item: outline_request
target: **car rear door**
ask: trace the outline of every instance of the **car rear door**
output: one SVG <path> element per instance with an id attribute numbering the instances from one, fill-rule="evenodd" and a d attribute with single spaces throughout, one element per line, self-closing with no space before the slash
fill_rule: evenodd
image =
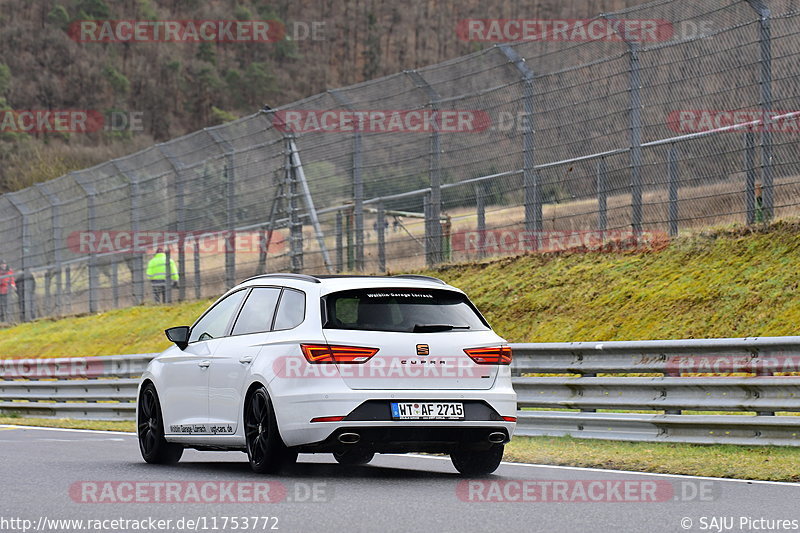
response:
<path id="1" fill-rule="evenodd" d="M 247 297 L 235 321 L 230 336 L 218 347 L 212 359 L 208 392 L 209 412 L 209 422 L 213 432 L 217 434 L 232 434 L 236 432 L 243 399 L 244 389 L 250 366 L 268 340 L 276 308 L 281 292 L 281 287 L 254 287 Z"/>
<path id="2" fill-rule="evenodd" d="M 162 358 L 163 364 L 159 389 L 165 432 L 172 434 L 185 433 L 183 434 L 206 433 L 205 427 L 209 420 L 209 377 L 214 353 L 228 334 L 231 323 L 247 291 L 239 290 L 220 300 L 205 313 L 192 327 L 187 348 Z"/>

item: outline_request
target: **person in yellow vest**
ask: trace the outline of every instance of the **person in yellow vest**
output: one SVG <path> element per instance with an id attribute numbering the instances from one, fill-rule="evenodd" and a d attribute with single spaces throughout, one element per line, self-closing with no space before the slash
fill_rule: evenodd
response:
<path id="1" fill-rule="evenodd" d="M 178 270 L 174 261 L 170 258 L 169 265 L 169 273 L 167 267 L 166 255 L 162 247 L 158 247 L 152 259 L 148 262 L 146 274 L 151 283 L 155 301 L 157 303 L 161 303 L 165 302 L 166 288 L 167 278 L 169 277 L 174 288 L 176 287 L 179 279 Z"/>

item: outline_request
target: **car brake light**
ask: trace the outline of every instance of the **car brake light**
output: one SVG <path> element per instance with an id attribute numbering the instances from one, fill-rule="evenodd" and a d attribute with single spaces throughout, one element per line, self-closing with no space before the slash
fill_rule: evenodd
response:
<path id="1" fill-rule="evenodd" d="M 341 421 L 346 417 L 344 416 L 328 416 L 326 417 L 317 417 L 310 420 L 311 423 L 320 422 L 336 422 Z"/>
<path id="2" fill-rule="evenodd" d="M 517 417 L 509 416 L 502 416 L 503 420 L 507 422 L 515 422 L 517 421 Z"/>
<path id="3" fill-rule="evenodd" d="M 346 363 L 361 364 L 366 362 L 377 353 L 380 349 L 373 348 L 329 345 L 301 344 L 301 349 L 305 357 L 309 363 Z"/>
<path id="4" fill-rule="evenodd" d="M 500 346 L 496 347 L 463 349 L 464 351 L 476 364 L 487 364 L 510 365 L 512 358 L 512 352 L 510 347 L 506 346 Z"/>

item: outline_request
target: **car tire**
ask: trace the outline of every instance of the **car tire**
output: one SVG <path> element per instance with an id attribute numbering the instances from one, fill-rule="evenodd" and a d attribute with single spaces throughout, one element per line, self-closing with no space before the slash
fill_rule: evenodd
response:
<path id="1" fill-rule="evenodd" d="M 493 473 L 499 466 L 502 460 L 504 449 L 504 445 L 500 444 L 496 444 L 485 450 L 477 450 L 461 449 L 453 450 L 450 455 L 453 465 L 462 475 L 473 476 L 479 476 Z"/>
<path id="2" fill-rule="evenodd" d="M 156 464 L 173 464 L 179 461 L 184 450 L 183 445 L 167 442 L 164 436 L 163 418 L 156 389 L 152 383 L 147 383 L 140 392 L 138 402 L 137 431 L 140 450 L 142 457 L 147 463 Z"/>
<path id="3" fill-rule="evenodd" d="M 245 405 L 244 418 L 246 446 L 246 450 L 251 467 L 254 472 L 261 474 L 269 474 L 276 473 L 285 467 L 296 462 L 297 456 L 297 451 L 287 447 L 283 442 L 280 436 L 272 403 L 266 389 L 262 386 L 251 393 L 248 397 Z"/>
<path id="4" fill-rule="evenodd" d="M 375 453 L 369 450 L 361 449 L 349 449 L 344 451 L 338 451 L 333 453 L 335 459 L 338 463 L 351 466 L 368 464 L 374 457 Z"/>

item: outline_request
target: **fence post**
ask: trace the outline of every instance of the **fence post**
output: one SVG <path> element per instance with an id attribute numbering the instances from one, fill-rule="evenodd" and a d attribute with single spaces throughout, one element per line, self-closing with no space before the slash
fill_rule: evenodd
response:
<path id="1" fill-rule="evenodd" d="M 234 157 L 232 152 L 226 154 L 225 159 L 226 195 L 226 225 L 225 258 L 226 288 L 230 289 L 236 284 L 236 255 L 235 244 L 236 240 L 235 223 L 235 176 Z"/>
<path id="2" fill-rule="evenodd" d="M 596 172 L 596 184 L 598 199 L 598 228 L 601 232 L 605 232 L 607 228 L 608 215 L 607 210 L 607 197 L 608 193 L 607 174 L 607 167 L 605 159 L 601 158 L 597 163 Z M 603 240 L 605 240 L 605 236 L 603 233 Z"/>
<path id="3" fill-rule="evenodd" d="M 643 214 L 642 197 L 642 181 L 641 172 L 643 164 L 642 141 L 642 120 L 641 81 L 641 68 L 639 54 L 639 44 L 626 38 L 625 34 L 614 30 L 620 38 L 628 46 L 629 64 L 629 119 L 631 154 L 631 180 L 630 185 L 632 200 L 632 231 L 638 236 L 642 231 Z M 601 17 L 611 22 L 615 20 L 611 17 L 603 13 Z"/>
<path id="4" fill-rule="evenodd" d="M 677 146 L 673 143 L 668 151 L 669 201 L 668 208 L 669 230 L 669 237 L 675 237 L 678 233 L 678 215 L 679 217 L 678 207 L 679 175 Z"/>
<path id="5" fill-rule="evenodd" d="M 181 161 L 169 152 L 169 143 L 161 143 L 156 146 L 172 168 L 174 173 L 174 180 L 172 184 L 172 188 L 174 192 L 175 204 L 175 229 L 178 234 L 178 262 L 179 292 L 178 297 L 179 301 L 185 300 L 186 292 L 186 285 L 185 281 L 186 273 L 185 242 L 186 220 L 185 198 L 184 175 L 185 167 Z M 163 245 L 168 245 L 165 241 Z"/>
<path id="6" fill-rule="evenodd" d="M 354 121 L 352 164 L 354 216 L 355 236 L 355 268 L 359 271 L 363 271 L 365 267 L 365 263 L 364 248 L 365 244 L 364 233 L 364 211 L 363 207 L 364 195 L 364 188 L 362 172 L 362 135 L 357 121 Z M 330 90 L 328 91 L 338 104 L 352 112 L 353 108 L 349 100 L 339 90 Z"/>
<path id="7" fill-rule="evenodd" d="M 302 223 L 300 219 L 298 200 L 298 190 L 296 176 L 293 170 L 292 151 L 292 145 L 291 140 L 287 138 L 285 144 L 285 178 L 288 183 L 288 198 L 290 237 L 290 260 L 292 273 L 301 273 L 303 269 L 303 244 Z"/>
<path id="8" fill-rule="evenodd" d="M 71 269 L 70 265 L 67 265 L 64 272 L 65 276 L 65 287 L 64 291 L 66 299 L 65 298 L 66 305 L 65 305 L 70 313 L 72 309 L 72 303 L 71 298 L 72 294 L 71 281 Z"/>
<path id="9" fill-rule="evenodd" d="M 170 245 L 165 242 L 164 244 L 165 256 L 165 276 L 164 299 L 164 303 L 172 303 L 172 280 L 171 257 L 171 250 Z"/>
<path id="10" fill-rule="evenodd" d="M 478 246 L 477 254 L 479 258 L 483 258 L 485 255 L 485 248 L 484 246 L 486 229 L 485 206 L 485 192 L 483 184 L 480 183 L 475 186 L 477 218 Z M 465 250 L 466 248 L 466 241 L 465 243 Z"/>
<path id="11" fill-rule="evenodd" d="M 130 212 L 131 230 L 133 235 L 138 235 L 141 224 L 141 208 L 140 185 L 137 177 L 135 173 L 129 173 L 120 165 L 124 160 L 112 160 L 111 163 L 116 168 L 120 175 L 126 178 L 128 182 L 130 195 Z M 131 273 L 133 303 L 138 306 L 144 302 L 144 255 L 137 250 L 133 249 L 129 259 L 126 259 Z M 117 283 L 118 277 L 115 277 L 113 284 L 115 292 L 115 308 L 117 305 L 118 292 Z M 117 269 L 116 263 L 114 263 L 114 269 Z M 118 275 L 115 270 L 114 276 Z"/>
<path id="12" fill-rule="evenodd" d="M 344 260 L 343 239 L 343 227 L 342 214 L 341 210 L 337 210 L 335 218 L 335 235 L 336 257 L 336 265 L 335 269 L 337 273 L 342 272 Z"/>
<path id="13" fill-rule="evenodd" d="M 762 113 L 761 151 L 763 193 L 763 205 L 764 221 L 768 223 L 774 216 L 773 161 L 772 124 L 771 118 L 773 101 L 772 88 L 772 49 L 771 26 L 771 13 L 764 0 L 746 0 L 749 5 L 759 15 L 760 73 L 760 102 Z"/>
<path id="14" fill-rule="evenodd" d="M 54 264 L 53 273 L 55 277 L 55 292 L 53 306 L 53 314 L 59 315 L 62 303 L 62 275 L 61 271 L 62 267 L 62 226 L 60 216 L 59 203 L 56 196 L 50 192 L 46 184 L 38 183 L 36 186 L 42 195 L 48 202 L 50 206 L 53 244 L 53 260 Z"/>
<path id="15" fill-rule="evenodd" d="M 194 271 L 194 287 L 195 299 L 199 300 L 201 297 L 201 284 L 202 280 L 201 275 L 200 252 L 200 247 L 199 240 L 195 239 L 194 242 L 194 255 L 193 259 Z"/>
<path id="16" fill-rule="evenodd" d="M 753 131 L 748 131 L 744 133 L 745 156 L 744 160 L 745 172 L 745 195 L 746 217 L 746 222 L 748 226 L 752 226 L 756 221 L 756 205 L 755 186 L 756 182 L 755 153 L 755 136 Z"/>
<path id="17" fill-rule="evenodd" d="M 525 230 L 536 233 L 537 237 L 531 241 L 534 246 L 538 250 L 539 236 L 543 228 L 543 219 L 541 186 L 538 173 L 535 166 L 534 90 L 533 86 L 535 75 L 526 62 L 517 52 L 514 48 L 506 44 L 502 44 L 497 47 L 515 67 L 521 76 L 523 87 L 523 106 L 524 110 L 523 129 L 523 178 L 525 221 Z"/>
<path id="18" fill-rule="evenodd" d="M 639 52 L 638 44 L 628 42 L 630 57 L 630 111 L 632 178 L 631 188 L 632 198 L 632 229 L 638 236 L 642 231 L 643 213 L 642 198 L 642 182 L 641 173 L 643 162 L 642 144 L 641 87 L 641 78 Z"/>
<path id="19" fill-rule="evenodd" d="M 442 244 L 441 211 L 442 204 L 441 187 L 441 144 L 439 128 L 434 126 L 430 139 L 429 162 L 429 172 L 430 194 L 429 210 L 426 215 L 426 262 L 428 266 L 434 266 L 442 261 Z M 434 117 L 433 122 L 438 125 L 439 101 L 441 97 L 417 71 L 409 70 L 405 71 L 417 88 L 425 92 Z"/>
<path id="20" fill-rule="evenodd" d="M 96 231 L 96 208 L 95 204 L 96 196 L 96 190 L 93 184 L 84 179 L 82 175 L 78 173 L 70 173 L 76 183 L 83 191 L 86 196 L 87 202 L 87 221 L 88 231 L 93 235 Z M 95 314 L 98 310 L 97 294 L 98 286 L 98 275 L 95 254 L 90 253 L 88 258 L 89 312 Z"/>
<path id="21" fill-rule="evenodd" d="M 32 308 L 31 306 L 34 299 L 34 295 L 32 295 L 34 284 L 28 281 L 33 278 L 30 270 L 32 266 L 29 255 L 31 251 L 29 209 L 23 201 L 17 198 L 16 193 L 9 193 L 5 195 L 11 205 L 17 212 L 21 221 L 19 238 L 21 243 L 20 266 L 20 275 L 17 284 L 17 291 L 22 297 L 18 305 L 20 312 L 19 320 L 24 323 L 33 318 Z"/>
<path id="22" fill-rule="evenodd" d="M 385 236 L 385 214 L 383 202 L 378 202 L 377 207 L 377 230 L 378 252 L 378 272 L 386 272 Z"/>
<path id="23" fill-rule="evenodd" d="M 144 252 L 134 251 L 132 255 L 131 273 L 132 277 L 134 303 L 137 305 L 143 304 L 145 300 Z M 131 208 L 130 206 L 131 228 L 135 236 L 141 230 L 141 199 L 140 184 L 136 175 L 129 175 L 129 181 Z"/>

